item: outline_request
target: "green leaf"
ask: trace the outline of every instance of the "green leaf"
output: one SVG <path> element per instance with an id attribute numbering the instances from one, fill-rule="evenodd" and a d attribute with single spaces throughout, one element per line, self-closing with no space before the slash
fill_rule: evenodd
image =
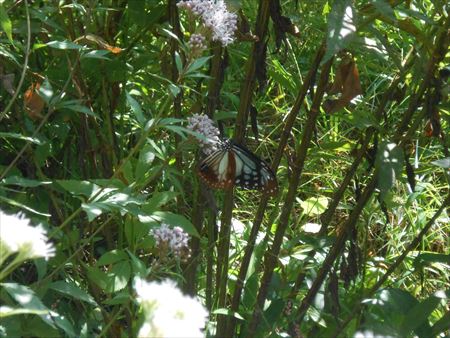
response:
<path id="1" fill-rule="evenodd" d="M 19 201 L 5 197 L 0 195 L 0 201 L 2 201 L 16 207 L 18 207 L 33 213 L 39 215 L 47 217 L 51 217 L 51 215 L 47 213 L 36 210 L 32 208 L 27 205 L 22 203 Z"/>
<path id="2" fill-rule="evenodd" d="M 183 68 L 182 63 L 181 57 L 180 56 L 178 52 L 176 50 L 174 54 L 176 66 L 179 74 L 180 73 L 181 73 Z"/>
<path id="3" fill-rule="evenodd" d="M 122 261 L 114 265 L 111 271 L 111 275 L 114 277 L 113 290 L 112 292 L 116 292 L 123 289 L 128 285 L 128 281 L 130 280 L 131 276 L 131 266 L 129 262 L 130 261 Z"/>
<path id="4" fill-rule="evenodd" d="M 126 94 L 127 102 L 134 114 L 137 120 L 141 126 L 144 126 L 146 122 L 142 109 L 138 102 L 131 96 L 129 92 L 126 92 Z"/>
<path id="5" fill-rule="evenodd" d="M 173 96 L 173 97 L 177 97 L 180 92 L 181 92 L 181 89 L 179 87 L 172 83 L 169 83 L 169 89 L 170 91 Z"/>
<path id="6" fill-rule="evenodd" d="M 66 50 L 79 50 L 83 48 L 84 47 L 74 43 L 67 40 L 66 40 L 64 41 L 51 41 L 46 44 L 49 47 L 57 49 Z"/>
<path id="7" fill-rule="evenodd" d="M 431 253 L 422 253 L 417 256 L 414 261 L 414 266 L 419 267 L 423 266 L 427 264 L 437 263 L 441 263 L 445 264 L 450 265 L 450 254 L 443 254 L 435 253 L 429 252 Z"/>
<path id="8" fill-rule="evenodd" d="M 145 178 L 156 156 L 155 157 L 154 149 L 149 144 L 145 144 L 141 151 L 140 152 L 138 161 L 136 165 L 135 176 L 137 181 L 139 182 Z"/>
<path id="9" fill-rule="evenodd" d="M 191 63 L 188 66 L 186 70 L 185 74 L 189 74 L 192 73 L 205 65 L 205 63 L 213 56 L 209 56 L 205 57 L 202 57 L 195 60 Z"/>
<path id="10" fill-rule="evenodd" d="M 143 278 L 146 278 L 147 276 L 147 269 L 145 264 L 137 257 L 133 254 L 127 249 L 128 250 L 126 250 L 131 259 L 131 265 L 133 273 L 133 275 Z"/>
<path id="11" fill-rule="evenodd" d="M 55 325 L 61 329 L 65 332 L 67 336 L 72 337 L 76 337 L 73 327 L 67 319 L 61 316 L 57 313 L 49 310 L 35 294 L 33 290 L 25 286 L 14 283 L 1 283 L 0 286 L 18 303 L 25 309 L 32 312 L 44 313 L 46 314 L 40 314 L 39 316 L 45 323 L 55 329 Z"/>
<path id="12" fill-rule="evenodd" d="M 94 112 L 89 108 L 83 105 L 81 100 L 71 100 L 67 101 L 64 101 L 59 103 L 56 107 L 58 109 L 68 109 L 76 112 L 80 112 L 93 117 L 97 118 L 101 120 L 101 118 Z"/>
<path id="13" fill-rule="evenodd" d="M 49 104 L 54 95 L 54 92 L 52 87 L 50 83 L 47 78 L 46 78 L 41 85 L 38 91 L 39 96 L 48 104 Z"/>
<path id="14" fill-rule="evenodd" d="M 161 223 L 165 223 L 172 226 L 178 226 L 180 227 L 189 234 L 196 237 L 199 237 L 199 235 L 193 224 L 186 218 L 184 216 L 164 211 L 157 211 L 147 215 L 142 215 L 144 214 L 139 215 L 139 220 L 143 223 L 152 223 L 156 222 Z"/>
<path id="15" fill-rule="evenodd" d="M 28 179 L 22 177 L 16 176 L 12 176 L 4 179 L 1 182 L 2 185 L 15 185 L 23 187 L 35 187 L 43 185 L 48 185 L 53 183 L 50 181 L 40 181 Z"/>
<path id="16" fill-rule="evenodd" d="M 388 1 L 384 0 L 375 0 L 372 2 L 377 11 L 384 16 L 394 21 L 396 21 L 396 19 L 394 11 L 390 5 Z"/>
<path id="17" fill-rule="evenodd" d="M 435 322 L 431 329 L 430 334 L 433 337 L 437 337 L 441 333 L 442 333 L 447 330 L 450 330 L 450 311 L 448 311 L 436 322 Z"/>
<path id="18" fill-rule="evenodd" d="M 57 183 L 63 188 L 70 193 L 74 195 L 79 196 L 89 197 L 95 194 L 100 188 L 100 187 L 93 183 L 87 181 L 69 180 L 57 180 L 56 183 Z"/>
<path id="19" fill-rule="evenodd" d="M 437 166 L 441 167 L 445 169 L 450 169 L 450 157 L 448 157 L 443 159 L 442 159 L 431 162 L 433 164 Z"/>
<path id="20" fill-rule="evenodd" d="M 149 200 L 142 206 L 142 210 L 150 214 L 156 211 L 162 206 L 166 204 L 177 196 L 179 195 L 179 193 L 172 191 L 165 191 L 163 192 L 154 192 Z"/>
<path id="21" fill-rule="evenodd" d="M 418 329 L 418 331 L 430 332 L 431 328 L 429 323 L 427 319 L 436 308 L 440 305 L 441 299 L 435 296 L 431 296 L 426 299 L 413 307 L 408 311 L 401 325 L 401 331 L 406 333 Z M 424 336 L 419 334 L 420 338 Z"/>
<path id="22" fill-rule="evenodd" d="M 29 314 L 44 315 L 48 313 L 48 310 L 25 309 L 23 308 L 13 308 L 6 306 L 0 306 L 0 318 L 5 318 L 9 316 L 11 316 L 23 314 Z"/>
<path id="23" fill-rule="evenodd" d="M 120 290 L 112 299 L 109 299 L 103 302 L 104 304 L 109 305 L 119 305 L 128 303 L 131 299 L 131 296 L 128 290 L 126 289 L 122 289 L 124 290 Z"/>
<path id="24" fill-rule="evenodd" d="M 219 314 L 228 316 L 233 317 L 240 320 L 244 320 L 244 319 L 239 313 L 231 311 L 232 310 L 224 308 L 220 308 L 213 311 L 212 310 L 212 314 Z"/>
<path id="25" fill-rule="evenodd" d="M 8 16 L 6 11 L 4 8 L 2 3 L 0 3 L 0 25 L 5 32 L 8 39 L 13 46 L 14 44 L 12 36 L 12 25 L 11 21 Z"/>
<path id="26" fill-rule="evenodd" d="M 314 216 L 322 214 L 326 209 L 328 206 L 328 198 L 323 196 L 318 196 L 320 197 L 312 197 L 300 202 L 300 205 L 306 215 L 310 216 Z"/>
<path id="27" fill-rule="evenodd" d="M 111 53 L 107 50 L 93 50 L 95 51 L 90 51 L 86 53 L 85 53 L 79 58 L 82 59 L 87 59 L 91 58 L 94 59 L 98 59 L 110 61 L 111 59 L 107 57 L 104 56 Z"/>
<path id="28" fill-rule="evenodd" d="M 328 17 L 328 24 L 327 31 L 328 29 L 326 51 L 323 59 L 322 64 L 326 62 L 337 53 L 348 46 L 355 35 L 356 30 L 355 19 L 355 12 L 351 0 L 339 0 L 334 2 L 333 8 Z"/>
<path id="29" fill-rule="evenodd" d="M 51 283 L 49 287 L 51 289 L 61 293 L 69 296 L 75 299 L 78 299 L 85 302 L 95 306 L 98 306 L 93 297 L 79 287 L 79 286 L 72 282 L 60 281 L 56 281 L 52 283 Z"/>
<path id="30" fill-rule="evenodd" d="M 36 137 L 30 137 L 15 133 L 5 132 L 0 132 L 0 138 L 11 138 L 23 140 L 39 145 L 41 145 L 45 143 L 38 138 Z"/>
<path id="31" fill-rule="evenodd" d="M 102 255 L 96 264 L 99 266 L 112 264 L 120 261 L 127 260 L 128 260 L 128 256 L 126 252 L 122 250 L 112 250 Z"/>
<path id="32" fill-rule="evenodd" d="M 404 162 L 404 154 L 401 148 L 394 143 L 390 143 L 387 141 L 383 141 L 379 146 L 377 152 L 377 157 L 375 163 L 375 167 L 377 170 L 377 184 L 380 191 L 380 198 L 383 200 L 387 193 L 394 184 L 396 180 L 401 174 L 403 168 Z"/>

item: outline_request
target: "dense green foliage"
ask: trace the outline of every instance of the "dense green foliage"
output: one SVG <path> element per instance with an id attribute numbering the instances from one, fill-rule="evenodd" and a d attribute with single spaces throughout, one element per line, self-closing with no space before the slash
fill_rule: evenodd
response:
<path id="1" fill-rule="evenodd" d="M 450 189 L 450 134 L 449 73 L 450 7 L 444 0 L 383 1 L 226 0 L 229 10 L 237 15 L 239 28 L 234 42 L 224 46 L 208 37 L 207 49 L 198 51 L 188 41 L 193 33 L 207 34 L 197 18 L 172 0 L 0 1 L 0 210 L 7 214 L 23 212 L 33 225 L 42 224 L 56 253 L 48 259 L 28 259 L 16 266 L 13 256 L 0 260 L 0 335 L 48 337 L 136 336 L 145 317 L 135 295 L 134 282 L 137 276 L 151 281 L 173 279 L 185 293 L 197 296 L 210 312 L 204 335 L 226 337 L 345 337 L 373 333 L 398 337 L 436 337 L 450 334 Z M 235 139 L 272 165 L 279 181 L 279 195 L 271 197 L 254 190 L 211 190 L 196 174 L 202 154 L 198 146 L 203 137 L 187 128 L 188 118 L 203 112 L 216 122 L 224 136 Z M 151 233 L 163 224 L 180 227 L 190 235 L 190 257 L 163 251 Z"/>

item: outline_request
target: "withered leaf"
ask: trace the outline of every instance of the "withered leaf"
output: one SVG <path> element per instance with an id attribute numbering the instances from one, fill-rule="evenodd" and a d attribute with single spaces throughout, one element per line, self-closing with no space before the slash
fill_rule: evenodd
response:
<path id="1" fill-rule="evenodd" d="M 329 99 L 324 102 L 324 108 L 327 113 L 333 113 L 345 107 L 350 103 L 352 99 L 361 94 L 362 94 L 362 90 L 359 77 L 359 73 L 355 61 L 352 59 L 347 59 L 342 61 L 337 71 L 335 80 L 328 92 L 331 95 L 340 94 L 339 99 Z"/>
<path id="2" fill-rule="evenodd" d="M 41 83 L 35 83 L 30 86 L 24 94 L 24 107 L 30 118 L 34 120 L 44 118 L 41 114 L 45 104 L 45 102 L 38 93 Z"/>

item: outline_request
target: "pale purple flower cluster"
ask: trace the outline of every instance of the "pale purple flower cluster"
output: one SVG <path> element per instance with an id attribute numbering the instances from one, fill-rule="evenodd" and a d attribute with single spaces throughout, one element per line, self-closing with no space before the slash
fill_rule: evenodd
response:
<path id="1" fill-rule="evenodd" d="M 237 15 L 228 11 L 224 0 L 183 0 L 178 3 L 179 8 L 184 8 L 189 10 L 194 14 L 201 17 L 205 26 L 211 30 L 212 34 L 212 39 L 215 41 L 219 41 L 225 46 L 233 42 L 234 40 L 234 33 L 237 28 Z"/>
<path id="2" fill-rule="evenodd" d="M 163 223 L 159 228 L 153 230 L 153 235 L 156 241 L 156 246 L 163 252 L 167 255 L 167 251 L 172 252 L 175 256 L 185 260 L 189 256 L 190 252 L 188 241 L 189 241 L 189 236 L 182 228 L 177 226 L 172 229 L 168 225 Z"/>
<path id="3" fill-rule="evenodd" d="M 188 118 L 188 124 L 187 128 L 191 130 L 199 133 L 203 135 L 207 140 L 200 140 L 200 145 L 203 152 L 208 155 L 217 150 L 216 146 L 219 141 L 219 137 L 220 133 L 217 127 L 215 127 L 214 122 L 208 116 L 201 114 L 195 114 Z"/>
<path id="4" fill-rule="evenodd" d="M 199 34 L 192 34 L 188 42 L 188 45 L 193 55 L 199 55 L 206 49 L 205 38 L 203 35 Z"/>

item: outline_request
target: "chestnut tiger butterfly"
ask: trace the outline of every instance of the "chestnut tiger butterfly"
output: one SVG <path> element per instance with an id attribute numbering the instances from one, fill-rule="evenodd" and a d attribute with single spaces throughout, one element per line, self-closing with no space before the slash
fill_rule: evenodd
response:
<path id="1" fill-rule="evenodd" d="M 238 186 L 244 189 L 255 190 L 260 190 L 274 196 L 277 193 L 278 187 L 276 176 L 267 163 L 259 158 L 245 147 L 236 143 L 229 139 L 222 139 L 217 144 L 217 149 L 202 161 L 199 168 L 199 174 L 211 188 L 228 189 Z"/>

